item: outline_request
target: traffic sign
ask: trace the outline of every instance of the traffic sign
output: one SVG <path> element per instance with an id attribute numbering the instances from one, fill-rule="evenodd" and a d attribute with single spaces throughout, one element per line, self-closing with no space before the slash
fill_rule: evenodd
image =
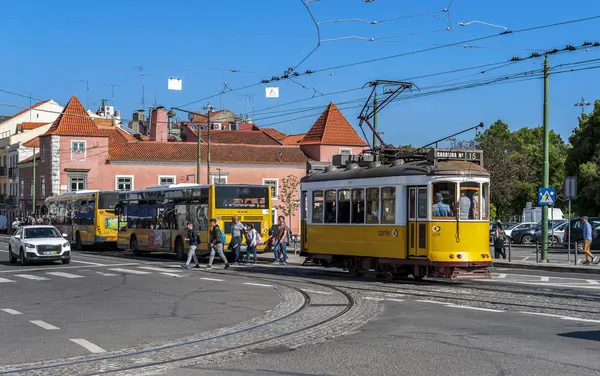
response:
<path id="1" fill-rule="evenodd" d="M 554 188 L 540 188 L 538 192 L 538 205 L 543 206 L 553 206 L 555 205 L 556 193 Z"/>
<path id="2" fill-rule="evenodd" d="M 564 195 L 568 200 L 572 200 L 576 198 L 577 196 L 577 177 L 575 176 L 568 176 L 570 177 L 565 177 L 564 190 Z"/>

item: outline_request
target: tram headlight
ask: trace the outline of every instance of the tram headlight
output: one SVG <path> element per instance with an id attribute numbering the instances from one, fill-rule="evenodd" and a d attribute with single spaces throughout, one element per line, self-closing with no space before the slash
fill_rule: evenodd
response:
<path id="1" fill-rule="evenodd" d="M 450 254 L 449 257 L 450 259 L 454 259 L 455 258 L 454 254 Z"/>
<path id="2" fill-rule="evenodd" d="M 462 254 L 458 254 L 457 257 L 458 259 L 462 259 Z"/>

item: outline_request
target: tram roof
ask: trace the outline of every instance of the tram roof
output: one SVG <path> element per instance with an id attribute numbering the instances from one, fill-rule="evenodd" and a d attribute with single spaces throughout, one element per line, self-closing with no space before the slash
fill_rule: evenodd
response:
<path id="1" fill-rule="evenodd" d="M 437 161 L 420 160 L 418 161 L 404 162 L 399 159 L 389 164 L 382 164 L 379 162 L 372 162 L 366 166 L 361 166 L 353 163 L 346 166 L 338 167 L 330 164 L 324 171 L 317 171 L 307 175 L 301 179 L 302 183 L 342 180 L 359 179 L 368 179 L 384 177 L 405 176 L 413 176 L 426 175 L 430 176 L 437 175 L 490 177 L 489 173 L 479 164 L 468 161 L 453 160 Z"/>

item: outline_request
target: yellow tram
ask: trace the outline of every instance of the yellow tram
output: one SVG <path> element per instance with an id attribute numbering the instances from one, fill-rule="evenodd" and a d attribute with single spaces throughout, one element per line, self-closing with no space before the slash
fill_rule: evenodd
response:
<path id="1" fill-rule="evenodd" d="M 424 152 L 405 153 L 394 152 L 377 162 L 372 154 L 335 156 L 332 164 L 321 171 L 311 171 L 301 181 L 302 253 L 315 263 L 326 266 L 347 268 L 357 273 L 372 270 L 400 277 L 411 275 L 418 280 L 424 277 L 469 278 L 489 278 L 488 268 L 492 261 L 489 249 L 489 215 L 490 181 L 489 173 L 483 168 L 483 151 L 465 150 L 431 149 Z"/>

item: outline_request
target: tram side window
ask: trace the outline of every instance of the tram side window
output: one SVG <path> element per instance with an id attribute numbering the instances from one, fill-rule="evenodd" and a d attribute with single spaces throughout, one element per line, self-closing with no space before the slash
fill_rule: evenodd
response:
<path id="1" fill-rule="evenodd" d="M 312 191 L 312 223 L 323 223 L 323 191 Z"/>
<path id="2" fill-rule="evenodd" d="M 364 205 L 365 201 L 364 196 L 364 189 L 353 189 L 351 194 L 352 196 L 352 217 L 351 221 L 355 224 L 363 224 L 365 221 L 365 216 Z"/>
<path id="3" fill-rule="evenodd" d="M 336 223 L 336 190 L 326 190 L 325 193 L 325 223 Z"/>
<path id="4" fill-rule="evenodd" d="M 301 220 L 305 221 L 307 218 L 307 193 L 306 191 L 302 191 L 300 197 L 300 208 Z"/>
<path id="5" fill-rule="evenodd" d="M 488 203 L 490 202 L 489 199 L 490 190 L 489 189 L 489 183 L 483 183 L 482 188 L 482 194 L 480 206 L 481 206 L 482 219 L 487 220 L 489 220 L 489 208 Z"/>
<path id="6" fill-rule="evenodd" d="M 368 188 L 366 191 L 366 223 L 369 224 L 379 224 L 379 188 Z"/>
<path id="7" fill-rule="evenodd" d="M 382 208 L 382 213 L 381 224 L 395 224 L 395 191 L 396 191 L 394 187 L 381 188 Z"/>
<path id="8" fill-rule="evenodd" d="M 338 190 L 338 210 L 337 223 L 350 223 L 350 190 Z"/>
<path id="9" fill-rule="evenodd" d="M 480 196 L 479 183 L 475 182 L 464 182 L 460 184 L 460 198 L 458 204 L 458 210 L 460 215 L 460 219 L 465 220 L 470 219 L 475 220 L 479 220 L 479 208 Z"/>
<path id="10" fill-rule="evenodd" d="M 454 215 L 453 207 L 455 203 L 456 187 L 456 183 L 433 183 L 433 192 L 434 196 L 433 205 L 433 217 L 438 218 L 444 218 L 453 217 Z"/>

